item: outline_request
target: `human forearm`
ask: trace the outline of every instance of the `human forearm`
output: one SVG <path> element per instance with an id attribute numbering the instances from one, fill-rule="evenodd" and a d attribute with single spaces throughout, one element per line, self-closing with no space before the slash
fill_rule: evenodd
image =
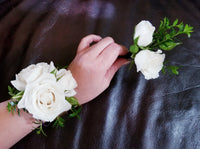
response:
<path id="1" fill-rule="evenodd" d="M 29 133 L 35 128 L 33 127 L 37 127 L 37 125 L 33 123 L 34 120 L 31 115 L 27 113 L 22 110 L 20 110 L 20 115 L 19 117 L 16 111 L 14 114 L 9 113 L 7 110 L 7 103 L 10 101 L 6 101 L 1 103 L 0 104 L 0 140 L 1 148 L 4 149 L 10 148 L 12 146 Z"/>

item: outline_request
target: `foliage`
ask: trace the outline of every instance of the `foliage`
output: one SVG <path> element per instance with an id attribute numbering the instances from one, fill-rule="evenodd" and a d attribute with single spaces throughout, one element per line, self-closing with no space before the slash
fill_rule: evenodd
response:
<path id="1" fill-rule="evenodd" d="M 182 34 L 186 34 L 190 39 L 191 34 L 193 31 L 193 27 L 188 25 L 189 24 L 184 25 L 182 21 L 180 24 L 177 18 L 171 25 L 169 19 L 165 17 L 163 21 L 160 22 L 160 25 L 158 29 L 153 35 L 153 42 L 146 48 L 151 50 L 156 49 L 161 49 L 167 51 L 172 50 L 174 48 L 178 45 L 183 44 L 177 39 L 177 35 L 178 36 Z"/>
<path id="2" fill-rule="evenodd" d="M 75 97 L 66 97 L 66 100 L 72 105 L 71 112 L 69 115 L 70 118 L 74 117 L 78 117 L 80 120 L 79 112 L 80 114 L 82 107 L 81 109 L 80 105 Z"/>
<path id="3" fill-rule="evenodd" d="M 43 129 L 43 122 L 39 120 L 35 119 L 36 120 L 32 123 L 39 124 L 39 127 L 35 128 L 37 134 L 44 134 L 42 135 L 47 136 Z"/>
<path id="4" fill-rule="evenodd" d="M 181 67 L 173 66 L 168 66 L 167 63 L 169 61 L 164 62 L 164 64 L 162 70 L 163 74 L 166 74 L 166 70 L 167 71 L 171 74 L 178 75 L 179 74 L 178 69 Z"/>
<path id="5" fill-rule="evenodd" d="M 17 105 L 21 98 L 22 98 L 24 91 L 19 91 L 13 87 L 13 88 L 10 86 L 8 86 L 8 93 L 11 97 L 11 101 L 9 103 L 8 101 L 7 108 L 8 112 L 11 112 L 13 115 L 15 111 L 17 111 L 19 116 L 20 116 L 20 111 L 21 110 L 17 109 Z"/>

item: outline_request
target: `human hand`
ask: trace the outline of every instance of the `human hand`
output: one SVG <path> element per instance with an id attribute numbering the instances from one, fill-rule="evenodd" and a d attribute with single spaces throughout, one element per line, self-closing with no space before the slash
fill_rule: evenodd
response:
<path id="1" fill-rule="evenodd" d="M 76 56 L 72 62 L 69 66 L 69 70 L 71 71 L 73 76 L 76 80 L 78 85 L 79 86 L 75 89 L 77 93 L 75 96 L 81 105 L 82 104 L 88 102 L 96 97 L 104 91 L 109 85 L 111 81 L 111 80 L 118 69 L 129 62 L 127 59 L 122 58 L 118 58 L 119 55 L 125 55 L 128 51 L 125 47 L 118 44 L 114 42 L 114 41 L 111 37 L 107 37 L 102 39 L 100 36 L 94 35 L 88 35 L 82 39 L 78 47 Z M 89 45 L 93 42 L 97 42 L 97 43 L 91 46 Z"/>

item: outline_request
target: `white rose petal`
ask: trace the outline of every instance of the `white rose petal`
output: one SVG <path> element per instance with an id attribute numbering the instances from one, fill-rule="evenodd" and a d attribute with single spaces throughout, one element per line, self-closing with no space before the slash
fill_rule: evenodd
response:
<path id="1" fill-rule="evenodd" d="M 138 36 L 139 37 L 138 42 L 138 46 L 143 46 L 143 47 L 147 46 L 152 42 L 153 38 L 153 34 L 155 30 L 155 27 L 148 21 L 142 20 L 144 21 L 142 21 L 136 25 L 135 30 L 134 38 L 135 40 Z"/>
<path id="2" fill-rule="evenodd" d="M 42 67 L 44 73 L 45 72 L 49 72 L 47 73 L 51 72 L 57 68 L 55 67 L 53 62 L 51 60 L 50 64 L 42 62 L 35 65 L 37 67 Z"/>
<path id="3" fill-rule="evenodd" d="M 35 119 L 38 119 L 47 122 L 51 122 L 60 114 L 65 111 L 67 111 L 71 108 L 71 104 L 65 100 L 65 94 L 63 88 L 59 86 L 54 75 L 50 73 L 43 73 L 40 77 L 40 78 L 35 81 L 31 83 L 27 84 L 24 94 L 21 100 L 19 101 L 18 106 L 19 109 L 23 108 L 27 109 L 28 112 L 32 114 Z"/>
<path id="4" fill-rule="evenodd" d="M 159 50 L 156 52 L 155 52 L 148 50 L 143 50 L 136 54 L 135 59 L 135 63 L 137 68 L 137 72 L 140 71 L 142 72 L 145 77 L 145 79 L 149 80 L 150 79 L 154 79 L 159 77 L 159 73 L 163 66 L 163 63 L 165 58 L 165 54 L 164 53 L 163 55 L 161 50 Z"/>
<path id="5" fill-rule="evenodd" d="M 26 89 L 25 88 L 27 83 L 30 83 L 36 80 L 44 73 L 48 73 L 54 70 L 55 69 L 56 69 L 52 61 L 49 66 L 47 63 L 41 62 L 43 63 L 39 63 L 35 65 L 35 64 L 30 65 L 27 67 L 21 70 L 19 74 L 16 75 L 16 79 L 12 81 L 11 82 L 11 83 L 16 89 L 21 91 Z"/>
<path id="6" fill-rule="evenodd" d="M 16 73 L 15 78 L 16 76 L 16 80 L 12 80 L 11 83 L 17 90 L 22 91 L 25 89 L 26 84 L 25 80 L 18 75 Z"/>
<path id="7" fill-rule="evenodd" d="M 65 96 L 70 97 L 75 95 L 76 93 L 74 89 L 75 87 L 76 89 L 77 85 L 76 81 L 73 77 L 70 70 L 67 71 L 66 69 L 60 69 L 57 73 L 58 83 L 65 91 Z"/>

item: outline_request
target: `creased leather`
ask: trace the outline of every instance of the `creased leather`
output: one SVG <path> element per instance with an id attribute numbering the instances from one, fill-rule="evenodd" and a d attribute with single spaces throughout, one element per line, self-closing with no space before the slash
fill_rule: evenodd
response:
<path id="1" fill-rule="evenodd" d="M 190 39 L 185 36 L 180 37 L 184 43 L 173 50 L 166 53 L 166 59 L 170 60 L 170 64 L 180 66 L 180 75 L 176 76 L 160 73 L 160 78 L 153 80 L 146 81 L 141 73 L 137 73 L 135 66 L 129 71 L 129 65 L 122 67 L 117 73 L 113 79 L 108 89 L 91 102 L 84 105 L 80 115 L 81 119 L 73 118 L 66 121 L 64 128 L 45 128 L 48 137 L 37 135 L 34 131 L 17 143 L 12 149 L 60 149 L 64 148 L 69 149 L 200 149 L 200 20 L 200 4 L 199 0 L 164 0 L 160 1 L 154 0 L 98 0 L 94 1 L 90 0 L 0 0 L 0 77 L 1 81 L 0 86 L 0 101 L 8 100 L 7 89 L 10 80 L 14 79 L 14 75 L 27 65 L 43 61 L 46 62 L 54 61 L 56 64 L 63 65 L 69 64 L 75 56 L 77 46 L 83 36 L 90 34 L 98 34 L 103 37 L 110 36 L 117 42 L 128 47 L 132 44 L 132 34 L 135 26 L 139 21 L 144 19 L 149 20 L 158 28 L 160 20 L 166 16 L 171 20 L 177 19 L 193 26 L 195 31 Z"/>

